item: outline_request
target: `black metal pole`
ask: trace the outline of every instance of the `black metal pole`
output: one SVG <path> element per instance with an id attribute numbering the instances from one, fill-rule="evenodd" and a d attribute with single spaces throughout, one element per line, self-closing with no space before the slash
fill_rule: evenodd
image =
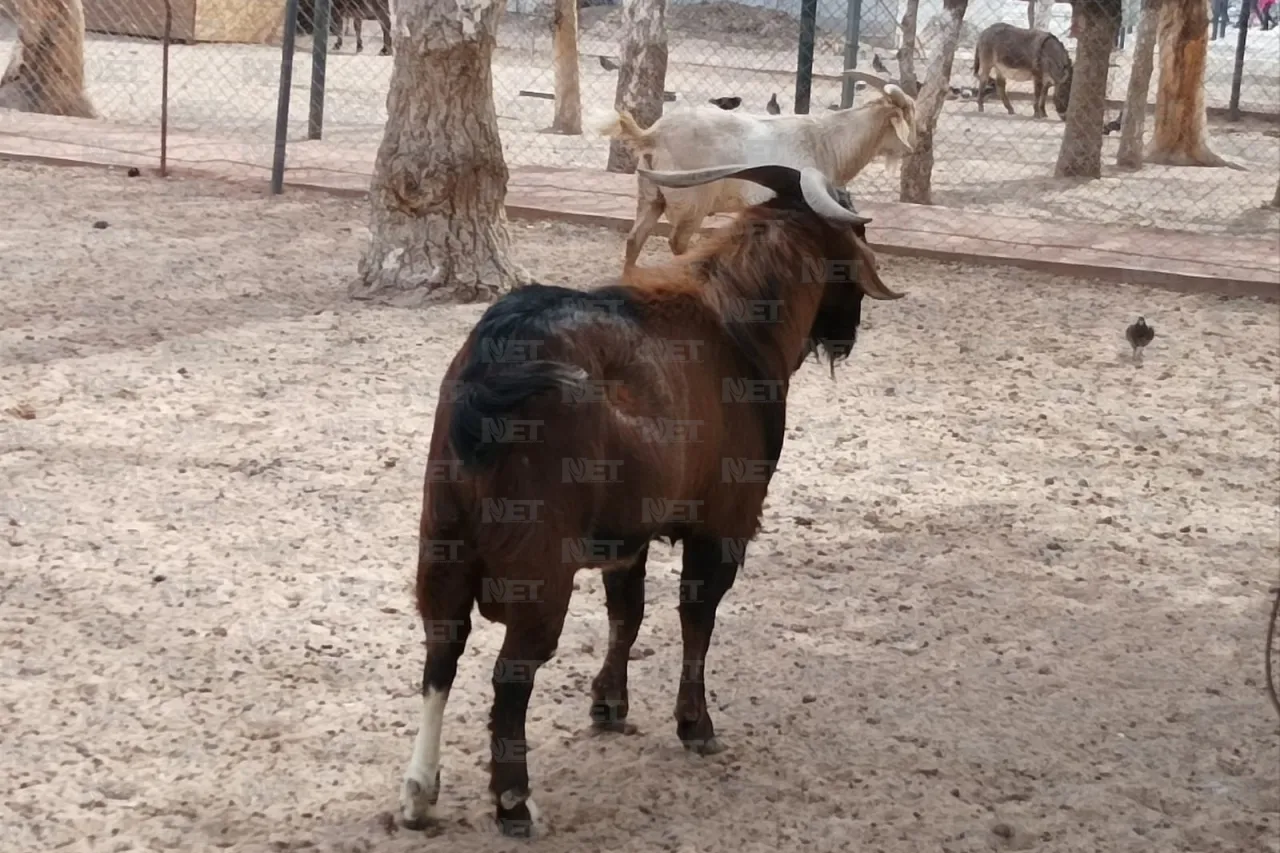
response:
<path id="1" fill-rule="evenodd" d="M 856 68 L 858 57 L 860 31 L 860 21 L 862 10 L 862 0 L 848 0 L 847 7 L 846 34 L 846 41 L 844 53 L 844 69 Z M 852 105 L 855 91 L 855 81 L 847 76 L 842 79 L 841 107 L 847 109 Z"/>
<path id="2" fill-rule="evenodd" d="M 1253 0 L 1242 0 L 1238 24 L 1239 33 L 1235 56 L 1228 115 L 1229 121 L 1238 121 L 1240 117 L 1240 101 L 1244 60 L 1246 49 L 1249 18 L 1253 9 Z"/>
<path id="3" fill-rule="evenodd" d="M 313 37 L 309 119 L 308 126 L 308 139 L 319 140 L 322 136 L 325 96 L 325 84 L 327 53 L 327 37 L 329 33 L 330 21 L 331 0 L 316 0 L 313 15 L 314 33 Z"/>
<path id="4" fill-rule="evenodd" d="M 801 7 L 794 110 L 795 114 L 807 114 L 810 110 L 810 104 L 816 31 L 817 0 L 802 0 Z"/>
<path id="5" fill-rule="evenodd" d="M 274 149 L 271 180 L 271 190 L 273 194 L 282 194 L 285 163 L 295 41 L 298 17 L 298 0 L 286 0 L 278 99 Z"/>

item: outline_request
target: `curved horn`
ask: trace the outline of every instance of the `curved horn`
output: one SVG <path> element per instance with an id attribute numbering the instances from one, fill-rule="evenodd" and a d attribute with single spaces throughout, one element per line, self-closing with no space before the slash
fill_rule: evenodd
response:
<path id="1" fill-rule="evenodd" d="M 858 70 L 855 68 L 851 68 L 843 70 L 843 76 L 864 82 L 878 90 L 883 91 L 884 87 L 891 82 L 890 80 Z"/>
<path id="2" fill-rule="evenodd" d="M 887 286 L 879 276 L 875 266 L 875 256 L 873 251 L 866 242 L 854 233 L 853 237 L 855 248 L 859 255 L 858 275 L 857 282 L 859 287 L 865 295 L 878 300 L 893 300 L 903 298 L 905 294 L 894 291 Z"/>
<path id="3" fill-rule="evenodd" d="M 829 183 L 824 175 L 816 169 L 806 167 L 800 174 L 800 188 L 806 203 L 813 212 L 829 221 L 857 225 L 867 225 L 871 220 L 841 206 L 831 192 Z"/>
<path id="4" fill-rule="evenodd" d="M 797 196 L 800 188 L 800 172 L 792 167 L 774 164 L 760 165 L 735 164 L 694 170 L 674 171 L 654 171 L 637 167 L 636 173 L 657 185 L 672 188 L 689 188 L 724 179 L 737 179 L 750 181 L 765 187 L 780 196 Z"/>

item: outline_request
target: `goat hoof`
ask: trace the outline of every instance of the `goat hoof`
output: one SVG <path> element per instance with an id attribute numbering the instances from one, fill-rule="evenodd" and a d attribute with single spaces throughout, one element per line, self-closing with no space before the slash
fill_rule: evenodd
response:
<path id="1" fill-rule="evenodd" d="M 717 754 L 726 750 L 727 748 L 717 737 L 713 736 L 704 740 L 688 740 L 683 742 L 685 749 L 695 754 L 703 756 L 708 756 Z"/>
<path id="2" fill-rule="evenodd" d="M 596 696 L 593 700 L 590 710 L 590 716 L 593 726 L 599 730 L 619 732 L 627 734 L 634 733 L 636 727 L 627 725 L 625 721 L 629 709 L 626 699 L 608 699 Z"/>
<path id="3" fill-rule="evenodd" d="M 384 46 L 380 51 L 380 55 L 387 56 L 391 55 L 391 50 L 387 47 Z"/>
<path id="4" fill-rule="evenodd" d="M 510 789 L 502 794 L 498 799 L 495 818 L 498 830 L 505 837 L 513 838 L 532 839 L 540 834 L 537 824 L 537 809 L 527 792 Z"/>
<path id="5" fill-rule="evenodd" d="M 402 819 L 405 827 L 414 830 L 424 830 L 434 817 L 434 808 L 438 801 L 440 782 L 440 772 L 437 768 L 433 781 L 418 775 L 406 775 L 403 781 L 401 792 Z"/>

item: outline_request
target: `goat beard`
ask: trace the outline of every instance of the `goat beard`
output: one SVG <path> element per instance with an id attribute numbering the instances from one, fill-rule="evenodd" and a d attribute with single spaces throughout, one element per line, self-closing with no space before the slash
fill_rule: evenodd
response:
<path id="1" fill-rule="evenodd" d="M 836 364 L 849 358 L 852 353 L 854 340 L 835 340 L 821 337 L 806 339 L 805 349 L 797 368 L 802 365 L 809 355 L 814 355 L 817 363 L 821 364 L 824 358 L 828 362 L 830 378 L 834 381 Z"/>

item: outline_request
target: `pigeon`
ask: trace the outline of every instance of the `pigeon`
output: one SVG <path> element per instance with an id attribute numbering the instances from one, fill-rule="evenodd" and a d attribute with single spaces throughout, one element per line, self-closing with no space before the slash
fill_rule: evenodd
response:
<path id="1" fill-rule="evenodd" d="M 601 66 L 607 71 L 616 71 L 620 67 L 617 61 L 609 57 L 602 55 L 598 57 Z"/>
<path id="2" fill-rule="evenodd" d="M 1126 338 L 1133 348 L 1133 356 L 1135 361 L 1139 361 L 1142 350 L 1152 341 L 1155 335 L 1154 329 L 1146 323 L 1144 317 L 1139 317 L 1136 322 L 1126 328 Z"/>
<path id="3" fill-rule="evenodd" d="M 742 99 L 737 96 L 723 96 L 709 99 L 709 103 L 715 105 L 723 110 L 730 111 L 735 109 L 740 106 Z"/>
<path id="4" fill-rule="evenodd" d="M 887 68 L 881 59 L 878 54 L 873 54 L 872 66 L 875 71 L 881 74 L 888 74 L 889 72 Z"/>
<path id="5" fill-rule="evenodd" d="M 779 115 L 781 111 L 777 98 L 776 93 L 773 93 L 766 106 L 767 113 L 774 115 Z"/>
<path id="6" fill-rule="evenodd" d="M 1121 128 L 1123 116 L 1123 107 L 1116 119 L 1103 125 L 1103 134 L 1108 135 L 1112 132 L 1119 131 Z"/>

